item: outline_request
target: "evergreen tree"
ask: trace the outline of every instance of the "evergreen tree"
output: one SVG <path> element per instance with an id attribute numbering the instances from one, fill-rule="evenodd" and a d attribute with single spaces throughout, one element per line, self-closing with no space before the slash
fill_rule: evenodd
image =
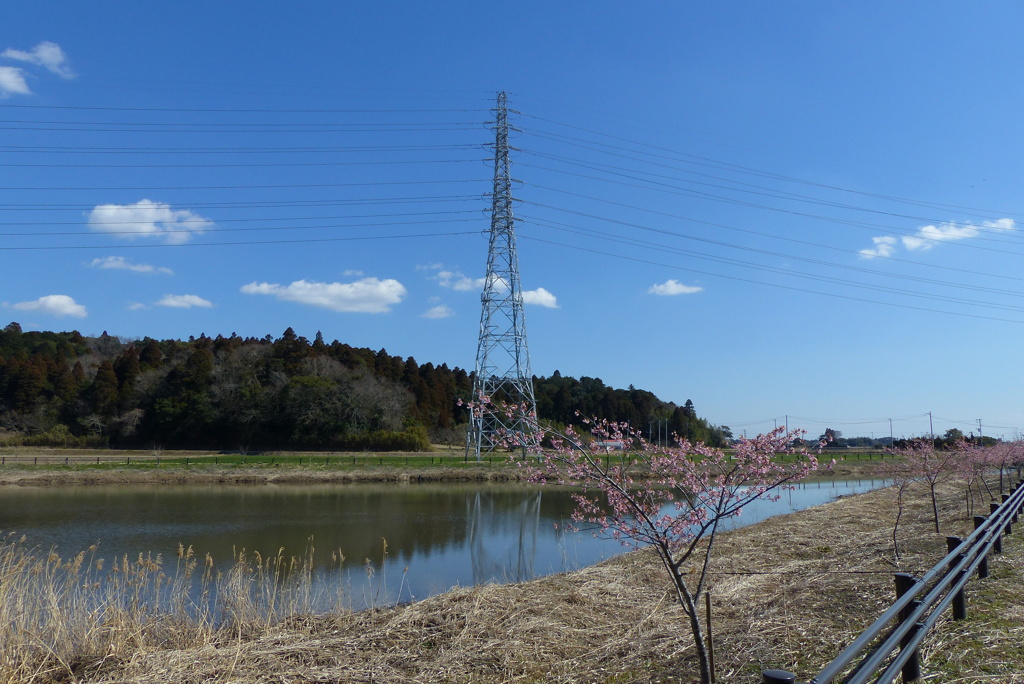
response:
<path id="1" fill-rule="evenodd" d="M 118 406 L 118 392 L 119 386 L 118 379 L 113 366 L 109 360 L 105 360 L 100 365 L 90 388 L 91 406 L 94 412 L 106 418 L 110 418 L 116 414 Z"/>

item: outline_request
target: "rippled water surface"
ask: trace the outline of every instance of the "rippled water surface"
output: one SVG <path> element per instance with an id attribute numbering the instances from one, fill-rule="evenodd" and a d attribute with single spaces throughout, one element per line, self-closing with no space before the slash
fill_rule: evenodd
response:
<path id="1" fill-rule="evenodd" d="M 67 488 L 8 488 L 0 491 L 0 529 L 26 535 L 29 543 L 44 549 L 55 547 L 61 555 L 71 555 L 97 542 L 101 558 L 152 552 L 173 560 L 180 544 L 191 545 L 198 556 L 208 554 L 225 566 L 239 548 L 269 556 L 283 549 L 286 555 L 303 556 L 312 544 L 321 582 L 344 582 L 356 608 L 372 601 L 414 600 L 458 586 L 495 581 L 517 581 L 589 565 L 626 550 L 618 542 L 565 528 L 574 504 L 568 491 L 550 487 L 447 484 L 361 485 L 96 486 Z M 746 508 L 734 524 L 749 524 L 773 515 L 787 513 L 882 485 L 880 480 L 804 482 L 775 502 L 760 501 Z M 347 560 L 341 569 L 329 563 L 332 550 L 340 550 Z M 367 574 L 367 559 L 373 569 L 372 578 Z"/>

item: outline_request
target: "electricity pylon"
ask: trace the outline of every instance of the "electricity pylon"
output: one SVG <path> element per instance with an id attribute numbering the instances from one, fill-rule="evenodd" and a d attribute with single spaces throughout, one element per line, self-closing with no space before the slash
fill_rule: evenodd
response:
<path id="1" fill-rule="evenodd" d="M 477 459 L 499 447 L 514 446 L 526 452 L 535 448 L 539 435 L 536 414 L 536 403 L 526 339 L 522 292 L 519 275 L 512 206 L 506 93 L 500 92 L 496 106 L 494 174 L 487 269 L 481 298 L 482 308 L 472 401 L 474 406 L 467 435 L 466 455 L 473 451 Z"/>

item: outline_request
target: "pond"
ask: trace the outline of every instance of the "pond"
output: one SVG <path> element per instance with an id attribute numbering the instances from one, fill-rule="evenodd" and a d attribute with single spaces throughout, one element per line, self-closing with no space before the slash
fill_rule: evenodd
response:
<path id="1" fill-rule="evenodd" d="M 617 542 L 585 531 L 571 532 L 566 525 L 574 505 L 568 490 L 551 487 L 451 484 L 355 485 L 94 486 L 63 488 L 6 488 L 0 491 L 0 528 L 23 535 L 30 545 L 68 557 L 97 543 L 97 557 L 111 558 L 150 552 L 173 561 L 181 544 L 192 547 L 199 558 L 209 554 L 222 568 L 230 564 L 234 552 L 243 549 L 270 557 L 283 550 L 286 556 L 304 556 L 312 545 L 319 583 L 344 583 L 353 608 L 418 599 L 456 587 L 488 582 L 520 581 L 586 566 L 628 550 Z M 880 479 L 806 481 L 783 493 L 779 502 L 761 501 L 745 508 L 733 525 L 750 524 L 774 515 L 788 513 L 883 485 Z M 331 551 L 340 551 L 346 559 L 342 568 L 331 562 Z"/>

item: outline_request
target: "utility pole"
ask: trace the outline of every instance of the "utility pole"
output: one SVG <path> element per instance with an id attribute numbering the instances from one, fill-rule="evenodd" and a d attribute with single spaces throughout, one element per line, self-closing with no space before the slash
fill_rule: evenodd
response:
<path id="1" fill-rule="evenodd" d="M 930 433 L 930 437 L 933 441 L 934 439 L 934 431 L 932 419 L 932 412 L 928 412 L 929 417 Z"/>
<path id="2" fill-rule="evenodd" d="M 893 446 L 893 431 L 892 420 L 891 418 L 887 420 L 889 420 L 890 430 L 890 448 L 894 447 Z"/>
<path id="3" fill-rule="evenodd" d="M 534 390 L 526 339 L 522 291 L 520 281 L 513 220 L 508 134 L 509 130 L 506 92 L 498 93 L 495 115 L 494 174 L 487 268 L 481 300 L 482 308 L 472 401 L 475 406 L 467 434 L 466 459 L 472 450 L 477 459 L 499 447 L 513 446 L 522 449 L 523 455 L 536 448 L 539 437 Z"/>

